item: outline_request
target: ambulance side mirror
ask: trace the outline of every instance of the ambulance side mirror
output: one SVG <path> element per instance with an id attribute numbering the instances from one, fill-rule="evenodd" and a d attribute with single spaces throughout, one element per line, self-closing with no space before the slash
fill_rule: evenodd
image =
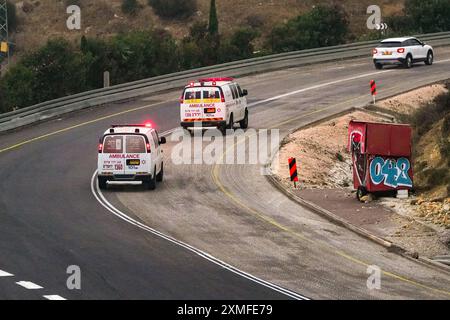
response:
<path id="1" fill-rule="evenodd" d="M 245 88 L 243 91 L 243 96 L 248 96 L 248 92 Z"/>
<path id="2" fill-rule="evenodd" d="M 168 143 L 167 142 L 165 137 L 161 137 L 159 143 L 161 145 Z"/>

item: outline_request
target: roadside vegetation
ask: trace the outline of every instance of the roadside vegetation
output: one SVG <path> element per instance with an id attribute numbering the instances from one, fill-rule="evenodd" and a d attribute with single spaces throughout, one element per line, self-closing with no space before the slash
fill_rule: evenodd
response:
<path id="1" fill-rule="evenodd" d="M 415 186 L 421 191 L 427 192 L 440 189 L 439 196 L 446 197 L 450 197 L 450 91 L 435 97 L 434 101 L 419 109 L 409 118 L 414 128 L 414 139 L 413 144 L 415 147 L 414 152 L 416 177 Z M 446 88 L 450 90 L 450 80 L 446 84 Z"/>
<path id="2" fill-rule="evenodd" d="M 142 31 L 133 31 L 121 32 L 114 36 L 106 38 L 83 36 L 77 44 L 61 39 L 51 39 L 45 44 L 23 55 L 0 80 L 0 113 L 87 90 L 99 88 L 103 85 L 103 71 L 110 71 L 113 85 L 163 74 L 275 53 L 341 44 L 365 38 L 367 35 L 354 34 L 349 26 L 350 19 L 344 7 L 336 2 L 330 5 L 319 5 L 294 18 L 278 24 L 266 35 L 261 29 L 264 23 L 257 15 L 249 16 L 248 27 L 238 27 L 232 33 L 222 31 L 215 0 L 211 0 L 208 21 L 201 20 L 192 24 L 187 35 L 182 39 L 176 39 L 169 31 L 155 27 Z M 406 0 L 403 14 L 390 18 L 391 34 L 430 32 L 450 30 L 450 2 L 446 0 Z M 197 11 L 197 0 L 147 0 L 147 4 L 163 19 L 184 21 L 191 18 Z M 122 0 L 121 10 L 125 14 L 137 18 L 146 3 L 136 0 Z M 15 17 L 15 11 L 11 9 L 10 27 L 12 31 L 21 23 Z M 379 32 L 373 30 L 373 39 L 381 36 Z M 62 74 L 55 75 L 56 70 Z"/>

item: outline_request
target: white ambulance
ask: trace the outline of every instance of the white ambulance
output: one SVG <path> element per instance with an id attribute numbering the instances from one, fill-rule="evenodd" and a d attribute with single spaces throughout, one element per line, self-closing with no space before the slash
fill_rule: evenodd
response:
<path id="1" fill-rule="evenodd" d="M 166 143 L 165 137 L 159 137 L 157 131 L 148 123 L 143 125 L 114 125 L 104 133 L 100 140 L 98 150 L 98 181 L 100 189 L 107 189 L 108 182 L 120 182 L 141 181 L 148 189 L 153 190 L 156 188 L 156 182 L 163 181 L 164 167 L 163 158 L 161 145 Z"/>
<path id="2" fill-rule="evenodd" d="M 227 129 L 233 129 L 235 123 L 239 123 L 241 128 L 245 129 L 248 127 L 249 115 L 246 96 L 248 95 L 247 90 L 243 90 L 233 78 L 207 78 L 201 79 L 197 82 L 192 82 L 186 86 L 180 99 L 181 109 L 180 107 L 181 125 L 183 128 L 192 130 L 196 128 L 206 129 L 211 128 L 217 128 L 225 133 Z"/>

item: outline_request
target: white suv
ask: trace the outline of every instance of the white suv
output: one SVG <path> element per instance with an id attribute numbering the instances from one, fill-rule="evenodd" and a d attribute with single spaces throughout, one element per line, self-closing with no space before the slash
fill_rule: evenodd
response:
<path id="1" fill-rule="evenodd" d="M 424 62 L 428 65 L 432 65 L 434 60 L 434 52 L 432 47 L 413 37 L 407 37 L 403 38 L 394 38 L 383 40 L 377 48 L 373 49 L 373 58 L 376 69 L 382 69 L 384 65 L 402 65 L 407 68 L 411 68 L 414 62 Z"/>
<path id="2" fill-rule="evenodd" d="M 145 125 L 115 125 L 108 129 L 100 139 L 98 150 L 98 181 L 100 189 L 107 189 L 107 181 L 112 182 L 117 181 L 121 182 L 140 181 L 147 186 L 148 189 L 152 190 L 156 188 L 156 182 L 162 181 L 164 172 L 163 158 L 161 145 L 167 143 L 164 137 L 159 137 L 157 131 L 152 128 L 150 124 Z"/>

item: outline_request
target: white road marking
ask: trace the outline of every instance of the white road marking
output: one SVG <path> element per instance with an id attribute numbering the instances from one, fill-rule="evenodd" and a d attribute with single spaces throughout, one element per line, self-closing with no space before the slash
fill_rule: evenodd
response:
<path id="1" fill-rule="evenodd" d="M 313 90 L 340 83 L 354 80 L 367 77 L 369 76 L 392 72 L 394 70 L 384 70 L 386 71 L 381 71 L 369 73 L 364 74 L 352 77 L 342 79 L 313 86 L 293 91 L 266 99 L 255 102 L 248 104 L 248 107 L 251 107 L 268 102 L 270 102 L 284 98 L 293 95 Z"/>
<path id="2" fill-rule="evenodd" d="M 450 62 L 450 59 L 444 59 L 446 60 L 440 60 L 433 63 L 437 64 L 446 62 Z"/>
<path id="3" fill-rule="evenodd" d="M 122 212 L 113 206 L 104 196 L 98 186 L 96 179 L 97 171 L 95 171 L 91 180 L 91 192 L 99 203 L 110 212 L 119 218 L 141 229 L 151 233 L 168 241 L 184 248 L 209 261 L 231 272 L 280 293 L 297 300 L 308 300 L 310 299 L 297 293 L 281 287 L 256 277 L 236 268 L 217 258 L 190 245 L 169 236 L 146 225 L 141 223 Z"/>
<path id="4" fill-rule="evenodd" d="M 43 297 L 48 300 L 59 301 L 65 301 L 66 299 L 58 295 L 44 295 Z"/>
<path id="5" fill-rule="evenodd" d="M 0 277 L 13 277 L 14 275 L 2 270 L 0 270 Z"/>
<path id="6" fill-rule="evenodd" d="M 139 222 L 128 216 L 116 208 L 105 198 L 100 190 L 96 181 L 97 169 L 93 175 L 91 181 L 91 192 L 99 203 L 106 209 L 119 218 L 139 228 L 162 238 L 170 242 L 180 246 L 221 267 L 245 278 L 284 294 L 292 298 L 300 300 L 309 300 L 309 299 L 299 294 L 266 281 L 258 278 L 234 267 L 218 259 L 203 251 L 162 233 Z M 289 96 L 325 87 L 331 85 L 375 75 L 392 72 L 395 70 L 384 70 L 360 75 L 321 84 L 283 94 L 248 104 L 248 107 L 251 107 L 268 102 L 274 101 Z M 177 128 L 174 128 L 162 133 L 161 136 L 167 136 L 174 132 Z M 449 59 L 434 62 L 437 63 L 449 62 Z M 354 65 L 359 67 L 360 64 Z"/>
<path id="7" fill-rule="evenodd" d="M 42 289 L 44 288 L 32 282 L 28 281 L 20 281 L 15 283 L 29 290 L 37 290 Z"/>

